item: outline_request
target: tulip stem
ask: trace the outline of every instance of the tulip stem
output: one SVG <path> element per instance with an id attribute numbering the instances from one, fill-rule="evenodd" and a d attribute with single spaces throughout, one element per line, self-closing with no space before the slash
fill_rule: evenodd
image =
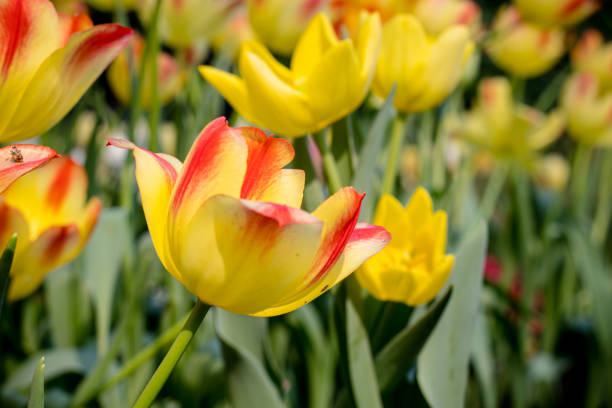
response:
<path id="1" fill-rule="evenodd" d="M 574 213 L 579 219 L 583 216 L 587 207 L 589 191 L 588 187 L 589 185 L 588 180 L 592 148 L 580 144 L 576 150 L 573 162 L 571 192 L 573 195 Z"/>
<path id="2" fill-rule="evenodd" d="M 149 46 L 147 58 L 143 63 L 149 65 L 150 69 L 151 85 L 151 109 L 149 118 L 150 136 L 150 144 L 149 149 L 154 152 L 158 150 L 158 128 L 160 112 L 160 106 L 158 84 L 158 72 L 157 57 L 160 47 L 158 29 L 157 30 L 161 4 L 161 0 L 157 0 L 155 6 L 150 25 L 148 28 L 147 42 Z"/>
<path id="3" fill-rule="evenodd" d="M 384 194 L 393 194 L 394 190 L 400 151 L 401 151 L 405 134 L 405 128 L 406 120 L 405 116 L 398 114 L 393 123 L 390 145 L 387 165 L 381 189 L 381 196 Z"/>
<path id="4" fill-rule="evenodd" d="M 599 194 L 597 204 L 595 216 L 591 229 L 591 240 L 598 246 L 603 246 L 605 242 L 612 214 L 612 184 L 608 178 L 609 175 L 612 174 L 612 151 L 607 151 L 605 155 L 602 169 L 599 173 L 600 177 L 598 193 Z"/>
<path id="5" fill-rule="evenodd" d="M 341 189 L 343 185 L 338 167 L 332 152 L 329 147 L 325 132 L 319 132 L 314 135 L 314 139 L 321 153 L 329 190 L 330 195 Z"/>
<path id="6" fill-rule="evenodd" d="M 178 334 L 166 355 L 141 393 L 133 408 L 146 408 L 150 406 L 167 380 L 177 363 L 194 336 L 210 308 L 210 306 L 198 300 L 183 327 Z"/>
<path id="7" fill-rule="evenodd" d="M 10 281 L 10 271 L 11 267 L 17 242 L 17 235 L 15 232 L 9 240 L 4 250 L 0 259 L 0 318 L 2 315 L 2 311 L 5 300 L 6 294 L 8 290 Z"/>
<path id="8" fill-rule="evenodd" d="M 504 163 L 497 165 L 494 169 L 487 182 L 481 203 L 480 212 L 485 219 L 489 220 L 493 213 L 500 194 L 504 185 L 509 169 Z"/>

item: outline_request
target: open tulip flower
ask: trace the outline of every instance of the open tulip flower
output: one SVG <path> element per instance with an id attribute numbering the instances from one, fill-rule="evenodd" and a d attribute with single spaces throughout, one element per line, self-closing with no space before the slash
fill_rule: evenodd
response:
<path id="1" fill-rule="evenodd" d="M 495 64 L 507 72 L 522 78 L 528 78 L 540 75 L 551 69 L 559 60 L 565 51 L 565 33 L 559 28 L 544 28 L 525 20 L 514 7 L 502 7 L 496 16 L 492 26 L 490 37 L 485 44 L 485 49 Z"/>
<path id="2" fill-rule="evenodd" d="M 588 72 L 574 73 L 566 82 L 561 93 L 561 105 L 567 117 L 569 135 L 580 143 L 590 147 L 603 146 L 612 146 L 612 91 L 604 92 L 596 75 Z"/>
<path id="3" fill-rule="evenodd" d="M 87 241 L 97 221 L 102 203 L 95 197 L 86 204 L 87 178 L 84 168 L 67 157 L 58 156 L 56 152 L 46 146 L 25 145 L 11 145 L 0 149 L 0 247 L 4 248 L 14 232 L 18 234 L 17 247 L 10 272 L 11 281 L 8 293 L 9 300 L 15 300 L 29 295 L 40 285 L 48 272 L 76 257 Z"/>
<path id="4" fill-rule="evenodd" d="M 565 122 L 562 112 L 556 111 L 547 115 L 531 107 L 521 104 L 515 104 L 509 82 L 503 77 L 484 79 L 479 86 L 478 98 L 475 106 L 472 110 L 450 125 L 461 137 L 473 143 L 497 157 L 522 161 L 527 164 L 534 158 L 533 154 L 547 146 L 558 138 L 564 130 Z"/>
<path id="5" fill-rule="evenodd" d="M 604 38 L 600 32 L 591 28 L 583 34 L 580 40 L 572 50 L 571 55 L 572 64 L 576 70 L 590 72 L 599 77 L 599 85 L 606 90 L 612 90 L 612 42 L 604 42 Z"/>
<path id="6" fill-rule="evenodd" d="M 239 60 L 239 67 L 242 78 L 209 66 L 201 67 L 200 72 L 244 118 L 258 126 L 288 137 L 296 137 L 321 130 L 328 125 L 352 112 L 361 104 L 369 88 L 376 64 L 380 42 L 380 20 L 377 14 L 369 15 L 363 21 L 355 42 L 350 39 L 338 40 L 327 17 L 319 13 L 309 24 L 300 39 L 292 57 L 290 69 L 277 62 L 264 46 L 256 41 L 243 44 Z"/>
<path id="7" fill-rule="evenodd" d="M 513 0 L 514 4 L 526 18 L 540 25 L 549 27 L 562 26 L 571 26 L 577 24 L 599 9 L 600 5 L 599 0 Z"/>
<path id="8" fill-rule="evenodd" d="M 49 0 L 0 0 L 0 106 L 0 142 L 7 143 L 37 136 L 56 124 L 76 103 L 93 82 L 128 42 L 132 34 L 130 29 L 114 24 L 93 26 L 88 16 L 67 16 L 58 14 Z"/>
<path id="9" fill-rule="evenodd" d="M 374 216 L 374 222 L 384 227 L 392 234 L 393 238 L 389 245 L 378 254 L 366 261 L 356 273 L 360 284 L 379 300 L 401 302 L 413 307 L 428 302 L 441 290 L 450 274 L 454 261 L 454 255 L 445 255 L 447 228 L 447 217 L 444 211 L 433 212 L 433 203 L 426 190 L 420 187 L 415 190 L 405 209 L 394 196 L 386 194 L 381 197 Z"/>
<path id="10" fill-rule="evenodd" d="M 224 118 L 219 118 L 206 126 L 195 142 L 184 163 L 171 156 L 153 153 L 137 147 L 125 139 L 109 138 L 109 144 L 132 150 L 136 160 L 136 177 L 148 226 L 156 250 L 167 271 L 205 303 L 223 308 L 234 313 L 267 316 L 287 313 L 313 300 L 347 276 L 369 257 L 382 249 L 391 238 L 384 228 L 357 223 L 363 196 L 350 187 L 343 188 L 324 202 L 311 214 L 300 210 L 305 176 L 302 170 L 282 169 L 295 155 L 289 141 L 269 136 L 257 128 L 229 128 Z"/>
<path id="11" fill-rule="evenodd" d="M 133 97 L 130 66 L 134 72 L 139 72 L 143 59 L 145 44 L 144 40 L 137 34 L 134 39 L 132 47 L 123 51 L 110 66 L 107 72 L 107 76 L 110 87 L 117 99 L 124 105 L 129 105 Z M 160 103 L 163 104 L 167 103 L 181 91 L 187 77 L 187 72 L 179 66 L 178 62 L 169 54 L 164 52 L 159 52 L 157 56 L 158 71 L 157 72 L 157 81 Z M 142 81 L 143 85 L 141 100 L 141 104 L 144 109 L 150 109 L 152 102 L 152 78 L 151 71 L 145 67 L 144 77 Z M 131 52 L 131 63 L 127 53 Z"/>
<path id="12" fill-rule="evenodd" d="M 405 14 L 394 17 L 383 27 L 382 46 L 373 84 L 373 92 L 380 97 L 386 97 L 394 84 L 398 84 L 393 105 L 401 112 L 421 112 L 432 108 L 441 103 L 456 86 L 462 74 L 462 70 L 473 47 L 467 28 L 458 24 L 443 31 L 437 38 L 428 36 L 419 20 L 413 16 Z"/>

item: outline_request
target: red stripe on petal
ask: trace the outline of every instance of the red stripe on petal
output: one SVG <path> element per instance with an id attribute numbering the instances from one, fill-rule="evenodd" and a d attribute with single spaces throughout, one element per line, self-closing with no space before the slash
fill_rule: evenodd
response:
<path id="1" fill-rule="evenodd" d="M 91 60 L 100 55 L 105 55 L 109 47 L 114 47 L 117 53 L 126 46 L 133 35 L 133 31 L 130 29 L 117 24 L 105 24 L 103 25 L 98 25 L 93 28 L 98 31 L 96 35 L 92 35 L 80 44 L 77 50 L 75 50 L 68 63 L 68 69 L 81 69 Z M 116 55 L 113 55 L 111 59 Z"/>
<path id="2" fill-rule="evenodd" d="M 241 198 L 253 200 L 259 200 L 268 188 L 276 181 L 282 168 L 292 160 L 295 154 L 293 148 L 289 142 L 283 139 L 267 136 L 261 129 L 250 127 L 239 128 L 246 140 L 248 149 L 247 168 L 241 191 Z"/>
<path id="3" fill-rule="evenodd" d="M 62 157 L 61 159 L 57 159 L 63 161 L 56 171 L 46 193 L 46 203 L 52 211 L 56 211 L 60 209 L 66 197 L 71 185 L 74 176 L 74 172 L 78 170 L 78 165 L 69 158 L 67 157 Z"/>
<path id="4" fill-rule="evenodd" d="M 67 43 L 71 35 L 76 33 L 93 27 L 93 23 L 90 17 L 86 14 L 71 15 L 63 13 L 58 13 L 60 25 L 61 35 L 61 39 L 60 43 L 62 47 Z"/>
<path id="5" fill-rule="evenodd" d="M 24 1 L 8 1 L 8 5 L 4 7 L 0 8 L 0 34 L 0 47 L 2 63 L 0 70 L 0 76 L 6 78 L 19 48 L 23 46 L 30 32 L 32 23 L 30 14 L 26 11 Z"/>
<path id="6" fill-rule="evenodd" d="M 54 227 L 44 233 L 47 240 L 45 249 L 42 254 L 41 263 L 53 265 L 66 256 L 65 252 L 68 245 L 74 245 L 73 239 L 78 238 L 79 233 L 77 225 L 67 225 L 69 226 Z"/>
<path id="7" fill-rule="evenodd" d="M 112 146 L 124 149 L 133 150 L 137 149 L 150 155 L 155 159 L 162 168 L 172 182 L 176 181 L 178 175 L 175 168 L 163 158 L 159 156 L 159 155 L 148 150 L 137 146 L 130 141 L 126 139 L 110 137 L 107 137 L 107 142 L 106 146 Z"/>
<path id="8" fill-rule="evenodd" d="M 319 223 L 322 222 L 315 217 L 304 211 L 299 209 L 279 204 L 272 203 L 254 202 L 255 201 L 242 200 L 243 205 L 253 211 L 272 219 L 276 220 L 279 227 L 282 227 L 288 224 L 302 224 Z"/>

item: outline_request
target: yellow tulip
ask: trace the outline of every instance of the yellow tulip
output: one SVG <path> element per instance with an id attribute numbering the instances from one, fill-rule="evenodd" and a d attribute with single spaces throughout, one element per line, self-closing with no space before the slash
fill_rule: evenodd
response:
<path id="1" fill-rule="evenodd" d="M 373 90 L 376 95 L 385 98 L 391 90 L 393 85 L 397 84 L 394 106 L 401 112 L 422 112 L 440 104 L 456 86 L 462 74 L 462 70 L 473 47 L 467 27 L 461 26 L 453 26 L 445 30 L 437 37 L 431 37 L 427 35 L 421 23 L 413 15 L 400 15 L 393 18 L 383 26 L 381 51 L 373 83 Z"/>
<path id="2" fill-rule="evenodd" d="M 6 143 L 32 138 L 46 131 L 58 122 L 77 102 L 93 82 L 127 43 L 133 34 L 131 30 L 115 24 L 93 26 L 88 16 L 59 16 L 50 0 L 5 0 L 0 3 L 0 15 L 3 19 L 0 28 L 0 143 Z"/>
<path id="3" fill-rule="evenodd" d="M 601 88 L 598 77 L 594 74 L 586 72 L 574 73 L 566 82 L 561 92 L 561 105 L 567 117 L 569 135 L 578 142 L 590 147 L 603 146 L 612 146 L 612 91 L 605 91 Z"/>
<path id="4" fill-rule="evenodd" d="M 434 212 L 432 200 L 426 190 L 419 186 L 404 209 L 396 197 L 386 194 L 381 197 L 374 216 L 374 222 L 386 228 L 392 235 L 391 243 L 379 253 L 366 261 L 356 273 L 360 284 L 379 300 L 401 302 L 413 307 L 431 301 L 444 285 L 450 274 L 454 261 L 454 255 L 445 255 L 447 231 L 447 217 L 444 211 Z"/>
<path id="5" fill-rule="evenodd" d="M 455 121 L 450 127 L 462 137 L 497 157 L 529 162 L 534 154 L 554 141 L 562 134 L 565 123 L 563 113 L 556 111 L 547 116 L 540 111 L 522 104 L 514 104 L 511 87 L 507 79 L 503 77 L 485 79 L 480 83 L 478 97 L 474 108 Z"/>
<path id="6" fill-rule="evenodd" d="M 284 55 L 290 55 L 294 49 L 300 36 L 311 19 L 318 13 L 326 11 L 328 0 L 295 0 L 291 1 L 281 0 L 249 0 L 247 4 L 250 24 L 260 40 L 273 52 Z"/>
<path id="7" fill-rule="evenodd" d="M 480 19 L 481 15 L 480 7 L 475 2 L 467 0 L 419 0 L 414 7 L 413 13 L 423 25 L 428 34 L 434 35 L 438 35 L 448 28 L 455 25 L 465 25 L 469 30 L 472 36 L 475 36 L 481 27 L 481 23 Z"/>
<path id="8" fill-rule="evenodd" d="M 513 0 L 515 5 L 525 17 L 540 25 L 548 27 L 565 26 L 571 26 L 579 23 L 597 10 L 600 6 L 599 0 Z"/>
<path id="9" fill-rule="evenodd" d="M 361 15 L 365 12 L 378 13 L 383 24 L 398 14 L 412 12 L 418 0 L 331 0 L 331 12 L 337 32 L 342 32 L 345 28 L 352 38 L 356 38 L 361 20 Z"/>
<path id="10" fill-rule="evenodd" d="M 591 29 L 585 32 L 578 43 L 573 49 L 571 53 L 571 58 L 572 64 L 576 70 L 590 72 L 598 76 L 600 83 L 604 90 L 612 90 L 612 42 L 604 42 L 603 36 L 597 30 Z"/>
<path id="11" fill-rule="evenodd" d="M 9 300 L 15 300 L 30 295 L 42 282 L 46 274 L 55 268 L 75 258 L 86 243 L 97 221 L 102 203 L 95 197 L 86 204 L 87 176 L 83 167 L 73 162 L 70 158 L 58 156 L 56 152 L 44 146 L 26 145 L 11 145 L 0 149 L 0 247 L 4 248 L 14 232 L 18 234 L 17 247 L 10 272 L 11 281 L 8 293 Z"/>
<path id="12" fill-rule="evenodd" d="M 228 18 L 231 11 L 240 3 L 235 0 L 162 0 L 160 7 L 158 26 L 159 34 L 162 41 L 172 47 L 183 49 L 202 43 L 207 43 L 220 29 Z M 143 22 L 148 23 L 155 7 L 157 0 L 139 0 L 136 7 L 140 18 Z"/>
<path id="13" fill-rule="evenodd" d="M 177 95 L 183 88 L 187 75 L 186 71 L 182 69 L 176 61 L 171 55 L 164 52 L 160 52 L 157 57 L 158 70 L 157 75 L 159 98 L 161 104 L 167 103 Z M 128 54 L 128 50 L 124 50 L 109 67 L 107 74 L 108 81 L 111 89 L 118 100 L 125 105 L 129 105 L 133 97 L 133 93 L 131 87 L 131 73 L 129 69 L 130 65 Z M 135 72 L 139 72 L 142 62 L 145 44 L 143 39 L 137 35 L 134 40 L 133 45 L 129 50 L 132 54 L 132 67 Z M 152 81 L 151 75 L 149 69 L 145 69 L 142 94 L 141 104 L 144 109 L 149 109 L 151 106 L 152 93 L 151 95 Z"/>
<path id="14" fill-rule="evenodd" d="M 223 308 L 233 313 L 269 316 L 286 313 L 301 307 L 332 287 L 351 273 L 368 258 L 382 249 L 391 238 L 384 228 L 357 223 L 363 196 L 350 187 L 345 187 L 322 203 L 312 214 L 300 210 L 305 178 L 303 170 L 281 169 L 293 159 L 294 151 L 289 141 L 269 136 L 257 128 L 229 128 L 224 118 L 219 118 L 207 125 L 196 140 L 184 163 L 169 155 L 153 153 L 135 146 L 125 139 L 109 138 L 109 144 L 132 150 L 136 161 L 136 177 L 149 230 L 157 253 L 168 272 L 205 303 Z"/>
<path id="15" fill-rule="evenodd" d="M 525 20 L 515 8 L 509 7 L 502 7 L 495 18 L 490 36 L 485 45 L 485 50 L 494 62 L 505 71 L 518 77 L 527 78 L 537 76 L 551 69 L 558 61 L 565 51 L 565 33 L 559 28 L 543 28 Z"/>
<path id="16" fill-rule="evenodd" d="M 374 71 L 380 43 L 380 20 L 376 14 L 370 15 L 364 20 L 355 43 L 350 38 L 339 42 L 328 19 L 320 13 L 311 22 L 301 37 L 292 58 L 290 69 L 277 62 L 264 46 L 257 42 L 248 42 L 243 45 L 239 59 L 241 78 L 209 66 L 200 67 L 200 72 L 244 118 L 258 126 L 287 137 L 297 137 L 318 131 L 355 110 L 362 102 L 369 88 Z"/>

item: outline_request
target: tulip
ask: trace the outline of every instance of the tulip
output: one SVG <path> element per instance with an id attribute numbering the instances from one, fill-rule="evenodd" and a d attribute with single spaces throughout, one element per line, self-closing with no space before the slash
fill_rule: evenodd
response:
<path id="1" fill-rule="evenodd" d="M 460 136 L 492 154 L 497 157 L 529 162 L 533 155 L 557 139 L 562 133 L 565 123 L 561 112 L 555 111 L 547 116 L 540 111 L 522 104 L 514 104 L 511 87 L 506 78 L 499 77 L 484 79 L 479 86 L 478 99 L 473 109 L 450 126 Z"/>
<path id="2" fill-rule="evenodd" d="M 101 207 L 101 202 L 95 197 L 85 204 L 87 188 L 87 177 L 84 169 L 69 158 L 58 156 L 56 152 L 47 147 L 31 145 L 11 145 L 0 149 L 0 245 L 3 249 L 14 232 L 18 234 L 17 246 L 10 272 L 11 281 L 8 293 L 8 300 L 16 300 L 31 294 L 42 282 L 46 274 L 55 268 L 75 258 L 86 243 L 96 223 Z"/>
<path id="3" fill-rule="evenodd" d="M 5 143 L 32 138 L 46 131 L 58 122 L 76 103 L 93 82 L 127 43 L 132 35 L 132 31 L 116 24 L 99 25 L 94 27 L 86 16 L 58 16 L 51 2 L 47 0 L 7 0 L 0 3 L 0 14 L 3 22 L 0 26 L 0 120 L 0 142 Z"/>
<path id="4" fill-rule="evenodd" d="M 475 2 L 467 0 L 419 0 L 416 4 L 413 13 L 423 25 L 428 34 L 434 35 L 438 35 L 448 28 L 455 25 L 465 25 L 473 37 L 480 29 L 481 23 L 480 19 L 481 13 L 480 8 Z"/>
<path id="5" fill-rule="evenodd" d="M 578 142 L 588 147 L 607 146 L 612 146 L 612 91 L 605 92 L 601 87 L 597 76 L 589 72 L 574 73 L 566 82 L 561 93 L 561 106 L 567 117 L 569 135 Z"/>
<path id="6" fill-rule="evenodd" d="M 256 36 L 249 22 L 248 16 L 245 9 L 239 8 L 231 14 L 231 15 L 220 30 L 216 34 L 212 41 L 213 47 L 218 51 L 224 52 L 228 56 L 232 58 L 236 58 L 240 49 L 242 44 L 248 41 L 256 40 Z"/>
<path id="7" fill-rule="evenodd" d="M 573 49 L 571 53 L 571 60 L 575 69 L 592 73 L 599 77 L 600 85 L 606 90 L 612 90 L 612 42 L 605 43 L 602 34 L 596 30 L 592 29 L 585 32 L 578 43 Z"/>
<path id="8" fill-rule="evenodd" d="M 485 44 L 485 49 L 493 61 L 504 70 L 518 77 L 527 78 L 537 76 L 551 69 L 558 61 L 565 51 L 565 35 L 563 31 L 557 28 L 542 28 L 523 19 L 517 10 L 511 7 L 504 7 L 498 13 L 494 21 L 490 37 Z"/>
<path id="9" fill-rule="evenodd" d="M 206 80 L 214 86 L 244 118 L 256 125 L 288 137 L 295 137 L 318 131 L 355 110 L 362 102 L 369 88 L 374 71 L 380 43 L 380 21 L 376 13 L 365 18 L 355 43 L 350 38 L 339 42 L 328 19 L 320 13 L 311 22 L 300 39 L 292 58 L 290 69 L 277 62 L 262 44 L 255 42 L 248 42 L 243 45 L 239 59 L 241 78 L 209 66 L 201 67 L 200 71 Z"/>
<path id="10" fill-rule="evenodd" d="M 294 49 L 300 36 L 312 18 L 318 13 L 326 10 L 328 1 L 324 0 L 297 0 L 293 1 L 279 0 L 249 0 L 247 4 L 250 23 L 255 33 L 266 46 L 273 52 L 284 55 L 290 55 Z"/>
<path id="11" fill-rule="evenodd" d="M 553 191 L 562 192 L 565 188 L 569 179 L 570 171 L 570 167 L 567 160 L 562 155 L 555 153 L 551 153 L 536 161 L 534 177 L 536 182 L 540 187 Z"/>
<path id="12" fill-rule="evenodd" d="M 597 10 L 600 6 L 599 1 L 595 0 L 513 0 L 515 5 L 526 18 L 540 25 L 548 27 L 565 26 L 570 26 L 575 25 L 586 18 Z"/>
<path id="13" fill-rule="evenodd" d="M 289 141 L 269 136 L 257 128 L 230 128 L 222 117 L 206 126 L 194 143 L 184 163 L 171 156 L 153 153 L 137 147 L 124 139 L 109 138 L 109 144 L 133 151 L 136 162 L 136 176 L 150 233 L 157 253 L 168 272 L 204 303 L 221 307 L 233 313 L 267 316 L 279 315 L 296 309 L 311 301 L 341 281 L 369 257 L 382 249 L 391 238 L 383 228 L 357 223 L 363 196 L 350 187 L 343 188 L 324 202 L 311 214 L 300 210 L 305 178 L 303 170 L 281 169 L 294 157 L 294 151 Z"/>
<path id="14" fill-rule="evenodd" d="M 467 28 L 460 26 L 453 26 L 445 30 L 436 38 L 428 37 L 422 25 L 413 15 L 399 15 L 390 20 L 383 28 L 381 51 L 373 83 L 373 90 L 376 95 L 386 98 L 394 84 L 398 84 L 393 105 L 401 112 L 422 112 L 438 105 L 455 88 L 462 74 L 462 70 L 473 47 Z"/>
<path id="15" fill-rule="evenodd" d="M 454 255 L 445 255 L 447 228 L 447 214 L 443 211 L 433 212 L 432 200 L 426 190 L 420 187 L 415 190 L 405 209 L 395 197 L 386 194 L 381 197 L 375 212 L 374 221 L 388 230 L 394 238 L 389 245 L 378 254 L 367 260 L 356 273 L 359 283 L 375 297 L 382 301 L 402 302 L 410 306 L 415 306 L 429 302 L 441 290 L 449 276 L 454 262 Z"/>
<path id="16" fill-rule="evenodd" d="M 207 43 L 218 31 L 223 25 L 232 10 L 241 1 L 233 0 L 162 0 L 160 7 L 158 26 L 159 34 L 162 41 L 169 46 L 181 49 L 186 49 L 199 43 Z M 140 0 L 137 4 L 140 19 L 147 24 L 151 18 L 157 0 Z"/>
<path id="17" fill-rule="evenodd" d="M 132 69 L 136 72 L 140 72 L 140 67 L 143 62 L 143 58 L 145 43 L 141 36 L 136 36 L 132 47 L 128 50 L 124 50 L 111 65 L 107 73 L 109 85 L 115 96 L 123 105 L 129 105 L 133 96 L 131 80 L 130 64 L 128 56 L 128 51 L 132 52 Z M 174 98 L 183 88 L 186 78 L 186 73 L 171 55 L 164 52 L 160 52 L 157 57 L 158 70 L 157 75 L 158 90 L 160 103 L 165 104 Z M 142 79 L 143 88 L 141 98 L 141 104 L 144 109 L 149 109 L 152 103 L 151 98 L 152 80 L 150 70 L 146 68 L 143 81 Z"/>
<path id="18" fill-rule="evenodd" d="M 96 9 L 108 12 L 115 10 L 118 2 L 124 10 L 130 10 L 134 9 L 136 5 L 138 0 L 87 0 L 88 3 Z"/>
<path id="19" fill-rule="evenodd" d="M 338 33 L 342 33 L 346 29 L 351 37 L 355 38 L 357 34 L 363 12 L 373 12 L 378 13 L 383 24 L 398 14 L 412 12 L 417 0 L 331 0 L 331 13 L 333 17 L 334 25 Z"/>

